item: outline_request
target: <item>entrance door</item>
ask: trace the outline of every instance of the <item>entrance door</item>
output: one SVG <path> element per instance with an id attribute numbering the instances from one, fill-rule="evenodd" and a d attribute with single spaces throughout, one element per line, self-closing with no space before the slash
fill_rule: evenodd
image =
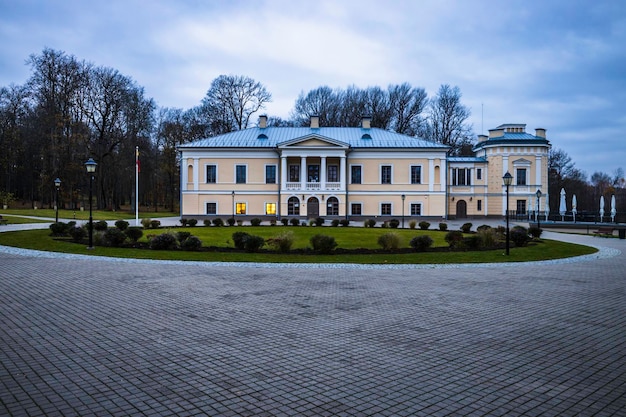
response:
<path id="1" fill-rule="evenodd" d="M 310 197 L 307 201 L 307 218 L 312 219 L 310 218 L 315 218 L 319 217 L 319 200 L 315 197 Z"/>
<path id="2" fill-rule="evenodd" d="M 456 217 L 459 219 L 466 218 L 467 216 L 467 204 L 464 200 L 460 200 L 457 202 L 456 209 Z"/>

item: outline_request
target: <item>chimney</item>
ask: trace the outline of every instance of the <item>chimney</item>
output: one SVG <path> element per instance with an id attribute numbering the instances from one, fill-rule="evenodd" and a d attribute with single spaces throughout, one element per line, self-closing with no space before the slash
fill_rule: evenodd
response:
<path id="1" fill-rule="evenodd" d="M 535 136 L 540 137 L 545 139 L 546 137 L 546 129 L 542 128 L 538 128 L 534 129 L 536 130 Z"/>
<path id="2" fill-rule="evenodd" d="M 501 128 L 497 129 L 490 129 L 489 132 L 489 137 L 492 138 L 500 137 L 504 136 L 504 128 Z"/>
<path id="3" fill-rule="evenodd" d="M 267 117 L 266 115 L 262 115 L 260 116 L 259 117 L 259 123 L 258 127 L 261 128 L 266 128 L 267 126 Z"/>
<path id="4" fill-rule="evenodd" d="M 311 116 L 310 121 L 310 128 L 312 129 L 316 129 L 320 127 L 319 124 L 319 116 Z"/>
<path id="5" fill-rule="evenodd" d="M 365 129 L 370 129 L 371 127 L 371 121 L 372 117 L 370 116 L 363 116 L 362 119 L 362 128 Z"/>

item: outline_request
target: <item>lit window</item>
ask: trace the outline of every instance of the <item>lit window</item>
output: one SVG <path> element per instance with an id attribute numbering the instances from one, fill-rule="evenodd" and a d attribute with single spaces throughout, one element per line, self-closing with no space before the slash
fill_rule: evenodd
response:
<path id="1" fill-rule="evenodd" d="M 239 202 L 237 203 L 236 204 L 236 214 L 241 215 L 245 215 L 246 213 L 246 203 Z"/>
<path id="2" fill-rule="evenodd" d="M 265 214 L 270 215 L 276 215 L 276 203 L 266 203 L 265 208 Z"/>

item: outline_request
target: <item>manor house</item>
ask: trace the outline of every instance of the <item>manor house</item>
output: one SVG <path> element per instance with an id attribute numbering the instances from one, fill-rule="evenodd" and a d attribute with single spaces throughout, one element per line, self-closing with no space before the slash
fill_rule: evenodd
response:
<path id="1" fill-rule="evenodd" d="M 503 175 L 508 172 L 514 177 L 509 190 L 509 209 L 520 214 L 536 210 L 537 190 L 542 192 L 539 211 L 545 209 L 548 196 L 548 154 L 550 146 L 545 129 L 536 129 L 534 134 L 526 133 L 525 124 L 504 124 L 479 137 L 472 157 L 449 157 L 449 146 L 372 127 L 370 117 L 363 117 L 359 127 L 330 127 L 320 126 L 318 117 L 311 117 L 309 127 L 267 127 L 267 116 L 261 116 L 257 127 L 200 140 L 179 146 L 181 166 L 181 216 L 185 218 L 208 219 L 233 217 L 237 220 L 299 218 L 348 219 L 352 221 L 406 219 L 437 221 L 448 219 L 502 217 L 506 209 L 506 188 L 503 183 Z"/>

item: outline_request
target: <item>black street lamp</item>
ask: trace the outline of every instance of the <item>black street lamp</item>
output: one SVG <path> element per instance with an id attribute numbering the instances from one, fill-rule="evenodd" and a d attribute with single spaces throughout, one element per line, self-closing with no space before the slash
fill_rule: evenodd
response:
<path id="1" fill-rule="evenodd" d="M 540 207 L 540 199 L 542 195 L 541 189 L 540 191 L 539 188 L 536 192 L 537 202 L 537 226 L 540 232 L 540 215 L 539 211 Z"/>
<path id="2" fill-rule="evenodd" d="M 61 180 L 58 178 L 57 177 L 54 181 L 55 189 L 56 189 L 55 200 L 55 223 L 58 223 L 58 205 L 59 205 L 58 201 L 59 191 L 61 183 Z"/>
<path id="3" fill-rule="evenodd" d="M 509 188 L 512 182 L 513 176 L 507 171 L 503 177 L 503 182 L 506 187 L 506 255 L 508 256 L 510 252 L 510 244 L 509 240 L 510 236 L 509 223 Z"/>
<path id="4" fill-rule="evenodd" d="M 404 229 L 404 219 L 405 201 L 406 195 L 404 194 L 401 195 L 402 205 L 402 229 Z"/>
<path id="5" fill-rule="evenodd" d="M 85 164 L 86 169 L 90 177 L 89 190 L 89 234 L 89 244 L 88 249 L 93 249 L 93 228 L 92 207 L 92 197 L 93 199 L 92 191 L 92 187 L 94 176 L 93 174 L 95 173 L 97 164 L 93 159 L 94 158 L 90 158 Z"/>

